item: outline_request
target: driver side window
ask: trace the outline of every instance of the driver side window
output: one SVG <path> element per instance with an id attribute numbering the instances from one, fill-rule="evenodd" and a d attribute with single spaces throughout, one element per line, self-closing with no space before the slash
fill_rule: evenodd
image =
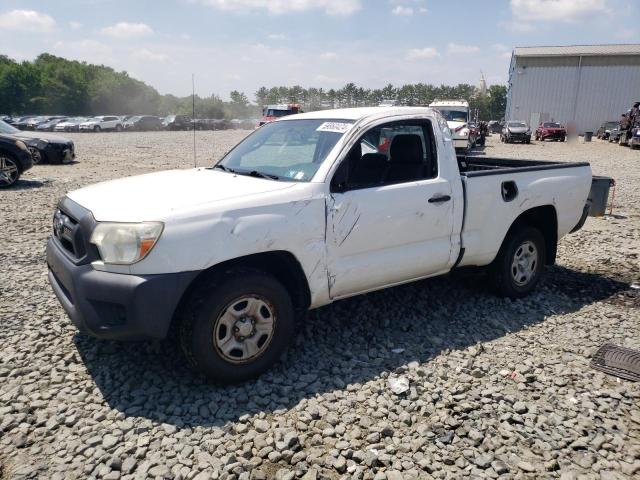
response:
<path id="1" fill-rule="evenodd" d="M 360 137 L 343 160 L 334 175 L 331 185 L 331 191 L 343 191 L 376 187 L 385 185 L 409 182 L 437 177 L 437 161 L 434 137 L 431 122 L 423 119 L 423 121 L 404 121 L 388 123 L 372 128 Z"/>

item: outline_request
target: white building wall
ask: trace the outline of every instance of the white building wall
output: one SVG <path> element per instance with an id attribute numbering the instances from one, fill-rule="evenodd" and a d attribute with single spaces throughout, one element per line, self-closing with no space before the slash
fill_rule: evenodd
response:
<path id="1" fill-rule="evenodd" d="M 609 120 L 617 120 L 621 113 L 629 109 L 634 101 L 640 101 L 640 56 L 600 56 L 592 57 L 515 57 L 511 63 L 506 119 L 523 120 L 532 123 L 541 120 L 554 120 L 562 123 L 575 122 L 578 132 L 595 131 L 602 122 Z"/>

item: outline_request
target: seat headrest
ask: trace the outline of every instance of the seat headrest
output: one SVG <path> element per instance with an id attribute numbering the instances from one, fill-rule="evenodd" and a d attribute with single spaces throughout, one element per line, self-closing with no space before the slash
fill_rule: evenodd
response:
<path id="1" fill-rule="evenodd" d="M 410 134 L 401 134 L 395 136 L 392 141 L 390 148 L 390 163 L 403 163 L 418 164 L 423 162 L 423 154 L 422 141 L 420 135 Z"/>

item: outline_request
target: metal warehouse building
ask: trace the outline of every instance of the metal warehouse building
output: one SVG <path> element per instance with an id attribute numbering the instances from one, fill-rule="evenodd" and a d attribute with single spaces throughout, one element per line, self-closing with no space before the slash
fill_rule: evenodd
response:
<path id="1" fill-rule="evenodd" d="M 524 120 L 534 127 L 543 121 L 555 121 L 566 124 L 574 121 L 577 132 L 595 131 L 603 121 L 618 120 L 621 114 L 630 108 L 634 101 L 640 101 L 640 45 L 591 45 L 581 46 L 520 47 L 514 49 L 510 64 L 506 114 L 506 120 Z"/>

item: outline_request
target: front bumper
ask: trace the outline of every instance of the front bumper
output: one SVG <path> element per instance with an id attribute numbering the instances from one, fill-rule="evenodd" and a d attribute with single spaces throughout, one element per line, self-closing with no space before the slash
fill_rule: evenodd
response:
<path id="1" fill-rule="evenodd" d="M 53 143 L 49 143 L 43 150 L 49 162 L 58 164 L 63 163 L 68 163 L 72 162 L 75 158 L 75 149 L 74 145 L 70 143 L 66 144 Z"/>
<path id="2" fill-rule="evenodd" d="M 530 142 L 531 138 L 531 134 L 519 133 L 509 133 L 508 137 L 510 141 L 515 142 Z"/>
<path id="3" fill-rule="evenodd" d="M 566 136 L 566 132 L 560 131 L 562 132 L 543 132 L 541 135 L 541 139 L 544 140 L 561 140 L 565 138 Z"/>
<path id="4" fill-rule="evenodd" d="M 48 279 L 56 296 L 76 327 L 82 332 L 98 338 L 126 340 L 161 339 L 165 337 L 179 302 L 191 281 L 197 276 L 199 272 L 189 272 L 154 275 L 133 275 L 119 274 L 95 270 L 90 264 L 76 264 L 69 257 L 56 238 L 50 238 L 47 243 L 46 256 L 49 270 Z"/>

